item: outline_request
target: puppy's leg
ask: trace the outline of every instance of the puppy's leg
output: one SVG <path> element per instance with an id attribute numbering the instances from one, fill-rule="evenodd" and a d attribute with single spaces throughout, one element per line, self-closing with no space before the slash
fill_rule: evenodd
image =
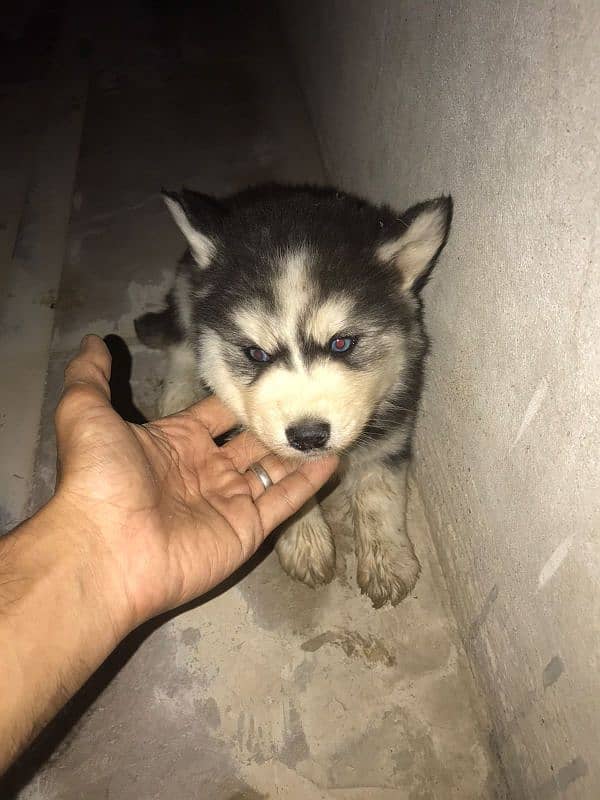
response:
<path id="1" fill-rule="evenodd" d="M 185 342 L 169 347 L 167 372 L 164 381 L 163 390 L 158 403 L 159 416 L 166 416 L 178 412 L 204 397 L 206 392 L 201 385 L 198 377 L 194 352 Z"/>
<path id="2" fill-rule="evenodd" d="M 356 539 L 357 569 L 357 580 L 362 592 L 368 595 L 377 609 L 388 602 L 395 606 L 413 589 L 420 571 L 420 566 L 406 531 L 406 505 L 407 461 L 399 467 L 391 468 L 379 463 L 366 467 L 364 472 L 356 477 L 356 483 L 351 496 Z"/>
<path id="3" fill-rule="evenodd" d="M 286 525 L 279 537 L 275 546 L 282 567 L 290 576 L 305 583 L 311 587 L 331 581 L 335 571 L 335 544 L 330 530 L 324 519 L 317 501 L 313 498 Z"/>
<path id="4" fill-rule="evenodd" d="M 336 487 L 322 498 L 320 504 L 325 521 L 334 534 L 341 533 L 348 533 L 353 530 L 352 508 L 347 488 L 346 482 L 342 479 Z"/>

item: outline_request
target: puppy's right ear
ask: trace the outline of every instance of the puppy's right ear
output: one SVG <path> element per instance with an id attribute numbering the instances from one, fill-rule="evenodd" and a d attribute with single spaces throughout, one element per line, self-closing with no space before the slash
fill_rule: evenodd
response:
<path id="1" fill-rule="evenodd" d="M 441 196 L 436 199 L 415 205 L 397 218 L 397 232 L 378 247 L 377 254 L 380 260 L 391 264 L 399 273 L 403 290 L 418 293 L 425 283 L 440 253 L 446 244 L 452 219 L 453 205 L 451 196 Z"/>
<path id="2" fill-rule="evenodd" d="M 215 255 L 224 209 L 214 198 L 184 188 L 178 193 L 162 190 L 162 196 L 177 225 L 187 240 L 192 256 L 201 269 L 207 268 Z"/>

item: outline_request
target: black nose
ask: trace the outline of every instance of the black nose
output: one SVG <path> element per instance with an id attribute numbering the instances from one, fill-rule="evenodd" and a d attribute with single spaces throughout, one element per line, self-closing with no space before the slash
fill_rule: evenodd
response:
<path id="1" fill-rule="evenodd" d="M 291 446 L 298 450 L 302 451 L 323 448 L 329 439 L 330 433 L 330 427 L 329 423 L 321 421 L 309 420 L 290 426 L 286 430 L 286 436 Z"/>

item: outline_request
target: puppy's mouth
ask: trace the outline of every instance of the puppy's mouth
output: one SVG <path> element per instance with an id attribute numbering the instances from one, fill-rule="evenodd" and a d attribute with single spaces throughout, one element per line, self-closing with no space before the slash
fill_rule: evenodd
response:
<path id="1" fill-rule="evenodd" d="M 250 426 L 239 425 L 227 432 L 216 437 L 214 441 L 219 447 L 225 444 L 236 436 L 244 431 L 248 431 L 261 440 L 266 447 L 276 455 L 290 462 L 300 464 L 310 461 L 317 461 L 327 456 L 340 454 L 338 450 L 334 447 L 329 445 L 324 447 L 300 450 L 294 448 L 287 443 L 281 443 L 270 441 L 263 435 L 261 435 Z"/>
<path id="2" fill-rule="evenodd" d="M 316 461 L 320 460 L 327 456 L 337 454 L 336 449 L 330 446 L 300 451 L 289 446 L 285 446 L 277 451 L 280 456 L 286 457 L 286 460 L 300 464 L 305 462 Z"/>
<path id="3" fill-rule="evenodd" d="M 305 462 L 316 461 L 328 456 L 338 454 L 337 448 L 328 445 L 316 448 L 297 449 L 285 442 L 269 440 L 269 437 L 255 433 L 255 434 L 271 452 L 288 462 L 300 465 Z"/>

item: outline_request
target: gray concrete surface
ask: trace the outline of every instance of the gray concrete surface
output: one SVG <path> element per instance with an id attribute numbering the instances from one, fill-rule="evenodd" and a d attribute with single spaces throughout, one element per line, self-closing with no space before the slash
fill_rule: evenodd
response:
<path id="1" fill-rule="evenodd" d="M 600 318 L 599 221 L 600 5 L 596 2 L 400 2 L 348 0 L 292 1 L 280 4 L 330 176 L 346 187 L 401 207 L 448 190 L 455 198 L 455 224 L 441 266 L 424 295 L 434 345 L 418 435 L 417 477 L 471 664 L 491 704 L 495 741 L 516 798 L 600 798 L 600 638 L 597 631 L 600 614 L 600 413 Z"/>
<path id="2" fill-rule="evenodd" d="M 222 591 L 170 619 L 144 627 L 122 646 L 0 785 L 0 797 L 27 800 L 167 800 L 251 800 L 280 797 L 292 800 L 404 800 L 484 800 L 502 796 L 501 784 L 489 742 L 489 724 L 459 640 L 416 490 L 411 493 L 410 530 L 424 569 L 414 594 L 396 609 L 375 611 L 357 591 L 351 540 L 340 536 L 337 580 L 317 592 L 288 579 L 268 547 Z M 165 6 L 122 6 L 110 16 L 103 8 L 85 23 L 95 33 L 86 116 L 51 351 L 32 504 L 33 508 L 50 494 L 54 478 L 52 412 L 60 389 L 63 366 L 84 333 L 118 334 L 133 355 L 133 400 L 143 413 L 153 416 L 162 366 L 160 356 L 138 346 L 133 334 L 133 317 L 159 305 L 182 242 L 156 194 L 160 186 L 187 183 L 204 191 L 227 192 L 260 179 L 322 180 L 323 171 L 316 143 L 269 19 L 255 12 L 242 21 L 198 12 L 178 21 Z"/>
<path id="3" fill-rule="evenodd" d="M 0 117 L 2 124 L 0 159 L 0 360 L 7 377 L 0 386 L 0 452 L 11 456 L 0 460 L 0 533 L 23 520 L 32 486 L 34 461 L 54 317 L 54 309 L 62 268 L 87 90 L 86 62 L 74 46 L 71 26 L 66 24 L 45 32 L 46 39 L 55 40 L 46 59 L 38 41 L 23 33 L 21 40 L 15 39 L 13 50 L 22 53 L 29 50 L 30 58 L 15 59 L 5 40 L 0 57 Z M 10 36 L 16 36 L 22 21 L 17 13 L 10 21 Z M 0 20 L 0 37 L 7 37 L 6 20 Z M 28 61 L 24 70 L 20 61 Z"/>

